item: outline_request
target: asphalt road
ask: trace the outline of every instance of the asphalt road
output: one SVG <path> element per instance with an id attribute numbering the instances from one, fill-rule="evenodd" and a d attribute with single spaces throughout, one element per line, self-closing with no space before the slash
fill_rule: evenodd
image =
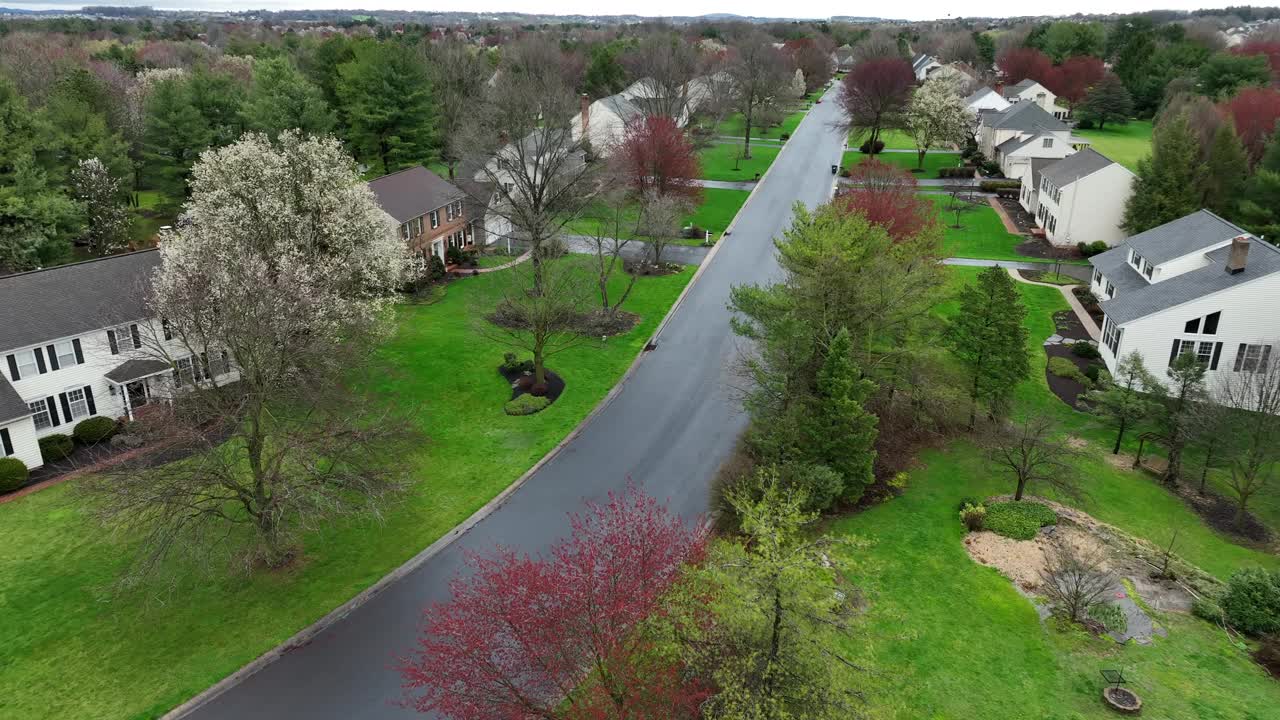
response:
<path id="1" fill-rule="evenodd" d="M 463 566 L 464 551 L 489 549 L 498 544 L 534 552 L 544 550 L 568 531 L 566 513 L 580 508 L 585 498 L 603 499 L 608 491 L 623 489 L 629 477 L 651 495 L 669 500 L 671 507 L 689 518 L 707 510 L 709 482 L 747 422 L 729 386 L 739 345 L 729 326 L 728 298 L 731 285 L 769 281 L 778 271 L 771 242 L 788 224 L 794 202 L 815 206 L 828 199 L 833 181 L 829 165 L 839 162 L 843 133 L 829 127 L 839 114 L 830 97 L 810 112 L 742 213 L 737 224 L 662 333 L 658 347 L 646 355 L 614 400 L 563 450 L 528 480 L 504 505 L 439 554 L 302 647 L 291 652 L 187 716 L 203 720 L 400 718 L 415 716 L 395 703 L 402 697 L 395 659 L 411 652 L 424 606 L 447 597 L 447 583 Z"/>

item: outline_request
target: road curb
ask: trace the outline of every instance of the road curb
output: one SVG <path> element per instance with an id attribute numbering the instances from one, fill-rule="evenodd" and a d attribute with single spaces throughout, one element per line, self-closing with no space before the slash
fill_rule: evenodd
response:
<path id="1" fill-rule="evenodd" d="M 164 714 L 161 720 L 176 720 L 187 716 L 254 675 L 290 651 L 304 646 L 330 627 L 430 560 L 498 509 L 540 469 L 553 459 L 601 413 L 609 406 L 632 376 L 646 354 L 646 349 L 641 349 L 620 379 L 588 415 L 556 445 L 515 481 L 461 523 L 369 587 L 286 640 L 185 702 Z M 722 233 L 722 239 L 713 246 L 654 331 L 649 343 L 655 345 L 659 336 L 725 241 Z M 741 213 L 791 144 L 787 142 L 753 189 L 723 234 L 731 234 Z M 796 131 L 811 117 L 807 112 Z"/>

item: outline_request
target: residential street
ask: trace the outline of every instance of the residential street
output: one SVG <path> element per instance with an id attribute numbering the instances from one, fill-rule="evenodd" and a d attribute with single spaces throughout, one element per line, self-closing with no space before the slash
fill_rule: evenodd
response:
<path id="1" fill-rule="evenodd" d="M 788 224 L 795 201 L 814 206 L 828 199 L 834 181 L 829 166 L 839 161 L 844 133 L 830 129 L 840 111 L 836 102 L 816 104 L 740 215 L 736 225 L 661 334 L 658 347 L 646 356 L 612 402 L 580 435 L 510 497 L 507 503 L 438 555 L 325 632 L 188 716 L 205 719 L 290 718 L 325 719 L 413 717 L 413 712 L 398 706 L 401 679 L 393 667 L 413 648 L 423 606 L 447 597 L 449 579 L 460 569 L 465 551 L 485 550 L 499 544 L 531 552 L 542 551 L 568 531 L 566 512 L 578 510 L 585 498 L 600 499 L 623 488 L 630 479 L 689 518 L 707 510 L 709 482 L 747 422 L 729 386 L 739 345 L 729 326 L 728 298 L 731 285 L 769 280 L 777 272 L 772 241 Z"/>

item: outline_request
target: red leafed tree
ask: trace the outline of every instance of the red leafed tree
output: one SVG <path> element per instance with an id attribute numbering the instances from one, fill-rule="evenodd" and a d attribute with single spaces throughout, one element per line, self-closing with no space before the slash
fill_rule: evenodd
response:
<path id="1" fill-rule="evenodd" d="M 936 221 L 933 203 L 916 193 L 916 182 L 910 173 L 897 167 L 871 159 L 851 167 L 850 176 L 854 187 L 838 195 L 835 202 L 845 211 L 859 213 L 872 223 L 884 227 L 892 238 L 899 242 L 918 236 L 922 230 Z"/>
<path id="2" fill-rule="evenodd" d="M 1261 158 L 1268 140 L 1275 131 L 1277 120 L 1280 120 L 1280 92 L 1270 88 L 1249 87 L 1242 89 L 1222 106 L 1224 111 L 1232 118 L 1238 135 L 1249 153 L 1251 161 L 1256 164 Z"/>
<path id="3" fill-rule="evenodd" d="M 1083 100 L 1088 90 L 1102 79 L 1106 72 L 1103 60 L 1092 56 L 1074 56 L 1067 59 L 1061 64 L 1052 68 L 1048 76 L 1041 82 L 1051 91 L 1073 106 Z"/>
<path id="4" fill-rule="evenodd" d="M 699 524 L 691 529 L 657 502 L 631 487 L 622 497 L 611 494 L 606 504 L 589 504 L 584 514 L 571 516 L 572 533 L 545 557 L 532 558 L 506 549 L 468 559 L 472 573 L 451 582 L 452 600 L 429 607 L 416 652 L 400 665 L 408 705 L 421 712 L 435 712 L 453 720 L 621 720 L 625 718 L 693 718 L 709 692 L 701 685 L 686 678 L 681 666 L 655 652 L 638 625 L 658 610 L 660 600 L 677 579 L 684 563 L 700 559 L 707 539 Z"/>
<path id="5" fill-rule="evenodd" d="M 1051 59 L 1038 49 L 1026 47 L 1016 47 L 1003 51 L 995 62 L 1005 84 L 1015 84 L 1027 78 L 1043 83 L 1045 78 L 1049 76 L 1053 67 Z"/>
<path id="6" fill-rule="evenodd" d="M 900 58 L 875 58 L 859 62 L 843 79 L 843 92 L 840 99 L 851 127 L 867 138 L 873 152 L 881 130 L 901 125 L 901 115 L 907 104 L 915 84 L 915 76 L 909 64 Z"/>
<path id="7" fill-rule="evenodd" d="M 1243 55 L 1266 55 L 1274 78 L 1280 79 L 1280 42 L 1259 39 L 1248 41 L 1233 49 L 1232 52 Z"/>
<path id="8" fill-rule="evenodd" d="M 702 173 L 693 143 L 672 118 L 664 116 L 645 116 L 627 125 L 619 150 L 613 154 L 622 175 L 635 193 L 642 196 L 651 191 L 663 196 L 678 195 L 694 201 L 700 199 L 702 190 L 698 180 Z"/>

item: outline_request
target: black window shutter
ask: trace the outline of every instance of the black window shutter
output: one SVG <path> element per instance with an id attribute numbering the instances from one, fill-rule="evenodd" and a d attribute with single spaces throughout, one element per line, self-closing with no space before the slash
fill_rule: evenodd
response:
<path id="1" fill-rule="evenodd" d="M 8 429 L 0 429 L 0 447 L 2 447 L 4 456 L 12 455 L 14 451 L 10 436 Z"/>
<path id="2" fill-rule="evenodd" d="M 75 356 L 77 364 L 83 364 L 84 362 L 82 348 L 80 340 L 77 338 L 72 341 Z"/>
<path id="3" fill-rule="evenodd" d="M 1214 346 L 1210 368 L 1212 370 L 1218 370 L 1219 361 L 1223 345 L 1223 342 L 1216 342 Z"/>
<path id="4" fill-rule="evenodd" d="M 1259 368 L 1259 370 L 1264 370 L 1268 366 L 1269 358 L 1271 352 L 1272 346 L 1268 345 L 1263 347 L 1263 352 Z"/>
<path id="5" fill-rule="evenodd" d="M 85 396 L 89 413 L 91 416 L 97 414 L 96 406 L 93 393 L 91 386 L 86 385 L 83 389 Z"/>
<path id="6" fill-rule="evenodd" d="M 115 331 L 113 330 L 107 330 L 107 336 L 111 355 L 115 355 L 119 353 L 119 348 Z"/>
<path id="7" fill-rule="evenodd" d="M 65 422 L 70 422 L 73 418 L 66 392 L 59 394 L 59 397 L 64 416 Z"/>
<path id="8" fill-rule="evenodd" d="M 1174 339 L 1172 343 L 1172 348 L 1171 353 L 1169 359 L 1170 366 L 1178 356 L 1180 340 Z"/>
<path id="9" fill-rule="evenodd" d="M 46 408 L 49 414 L 52 427 L 53 426 L 58 426 L 60 423 L 55 397 L 51 396 L 46 399 Z"/>
<path id="10" fill-rule="evenodd" d="M 1217 311 L 1205 317 L 1203 330 L 1204 334 L 1216 334 L 1216 332 L 1219 322 L 1221 311 Z"/>
<path id="11" fill-rule="evenodd" d="M 12 353 L 7 356 L 7 362 L 11 379 L 11 380 L 16 382 L 21 379 L 15 357 Z"/>
<path id="12" fill-rule="evenodd" d="M 1235 358 L 1233 370 L 1237 372 L 1241 370 L 1241 369 L 1245 354 L 1246 346 L 1245 344 L 1239 344 L 1237 354 Z"/>
<path id="13" fill-rule="evenodd" d="M 130 329 L 131 338 L 133 343 L 134 349 L 140 349 L 141 345 L 140 332 L 137 324 L 132 324 L 129 329 Z"/>
<path id="14" fill-rule="evenodd" d="M 37 363 L 38 372 L 41 374 L 45 374 L 47 370 L 42 349 L 36 346 L 31 352 L 33 353 Z"/>
<path id="15" fill-rule="evenodd" d="M 51 371 L 55 371 L 60 369 L 55 348 L 53 345 L 48 345 L 47 348 L 49 366 Z"/>

